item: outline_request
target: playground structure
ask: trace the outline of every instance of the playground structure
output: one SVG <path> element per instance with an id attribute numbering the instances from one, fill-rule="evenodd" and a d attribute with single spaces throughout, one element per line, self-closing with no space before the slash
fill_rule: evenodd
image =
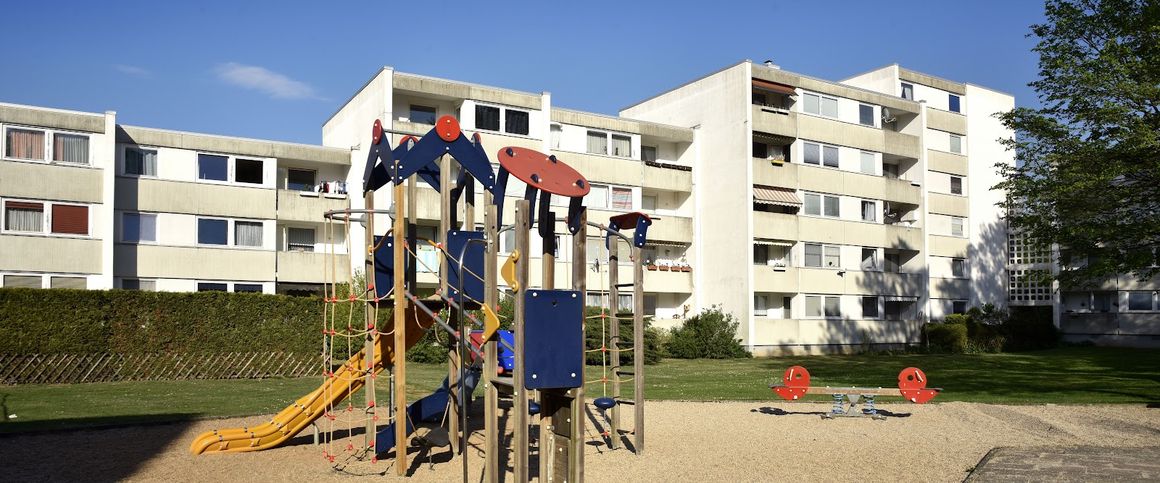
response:
<path id="1" fill-rule="evenodd" d="M 594 402 L 610 424 L 604 435 L 610 448 L 620 447 L 620 404 L 633 405 L 633 451 L 640 455 L 644 449 L 643 338 L 643 269 L 641 253 L 651 220 L 643 213 L 626 213 L 611 217 L 607 225 L 588 221 L 583 199 L 590 189 L 587 179 L 559 159 L 526 148 L 506 147 L 498 150 L 499 170 L 495 173 L 478 134 L 469 137 L 452 116 L 442 116 L 431 131 L 420 138 L 407 135 L 392 150 L 388 133 L 376 119 L 363 178 L 364 208 L 325 213 L 328 233 L 340 224 L 350 245 L 350 223 L 361 222 L 365 228 L 365 287 L 351 287 L 349 295 L 338 293 L 339 269 L 331 259 L 323 328 L 323 384 L 263 424 L 255 427 L 217 430 L 200 435 L 190 446 L 194 454 L 255 451 L 276 447 L 311 426 L 318 440 L 318 419 L 328 422 L 326 458 L 338 468 L 351 460 L 377 462 L 378 456 L 392 453 L 398 476 L 406 475 L 410 435 L 417 425 L 445 420 L 452 453 L 459 453 L 465 482 L 468 477 L 467 444 L 467 407 L 478 384 L 484 390 L 484 480 L 492 483 L 501 479 L 500 453 L 506 447 L 499 406 L 500 394 L 511 396 L 513 428 L 510 460 L 517 481 L 529 481 L 529 449 L 533 446 L 528 417 L 538 416 L 539 477 L 545 481 L 583 481 L 585 433 L 585 297 L 589 265 L 586 253 L 589 227 L 602 234 L 608 254 L 608 299 L 612 310 L 601 309 L 602 341 L 603 377 L 588 382 L 602 384 L 606 392 Z M 448 335 L 448 377 L 437 391 L 408 405 L 405 353 L 433 327 Z M 440 241 L 417 239 L 416 206 L 419 179 L 440 193 Z M 431 296 L 418 296 L 417 266 L 425 262 L 415 253 L 420 245 L 432 246 L 439 256 L 438 287 Z M 557 222 L 562 222 L 572 238 L 571 288 L 555 288 Z M 633 291 L 632 346 L 625 347 L 620 333 L 619 292 L 626 287 Z M 366 424 L 362 448 L 351 444 L 337 451 L 329 444 L 341 430 L 336 425 Z M 515 304 L 510 332 L 500 331 L 498 275 L 503 277 Z M 531 229 L 542 239 L 541 282 L 535 289 L 529 281 Z M 516 181 L 526 184 L 524 197 L 515 202 L 512 225 L 503 225 L 506 185 Z M 632 283 L 619 282 L 618 243 L 631 245 Z M 390 398 L 385 415 L 375 398 L 375 382 L 383 369 L 389 370 Z M 499 233 L 514 230 L 515 248 L 501 270 L 497 267 Z M 375 192 L 392 183 L 392 208 L 375 209 Z M 475 183 L 482 185 L 483 230 L 476 230 Z M 552 208 L 552 196 L 567 198 L 567 213 L 560 221 Z M 633 371 L 621 371 L 620 358 L 623 351 L 633 351 Z M 386 216 L 392 224 L 383 236 L 375 236 L 375 221 Z M 350 358 L 337 365 L 333 355 L 345 340 Z M 633 398 L 622 398 L 621 382 L 633 381 Z M 350 401 L 361 388 L 365 396 L 361 407 Z M 380 320 L 378 310 L 391 310 L 385 324 Z M 355 321 L 355 306 L 362 306 L 362 320 Z"/>
<path id="2" fill-rule="evenodd" d="M 939 388 L 926 388 L 927 381 L 925 373 L 916 367 L 909 367 L 902 370 L 898 377 L 898 389 L 887 388 L 823 387 L 810 386 L 810 374 L 803 366 L 792 366 L 785 371 L 782 378 L 784 384 L 774 384 L 769 387 L 778 395 L 787 401 L 796 401 L 808 394 L 831 394 L 833 406 L 830 412 L 822 415 L 823 418 L 846 417 L 869 417 L 873 419 L 886 419 L 878 411 L 874 401 L 877 396 L 900 396 L 913 403 L 923 404 L 935 397 L 943 389 Z"/>

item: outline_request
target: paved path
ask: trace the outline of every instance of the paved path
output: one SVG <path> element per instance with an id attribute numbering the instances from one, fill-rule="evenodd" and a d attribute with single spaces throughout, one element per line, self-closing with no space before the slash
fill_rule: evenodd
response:
<path id="1" fill-rule="evenodd" d="M 1160 481 L 1160 447 L 1143 447 L 1125 448 L 1082 446 L 1068 447 L 999 447 L 988 453 L 965 481 L 970 482 L 1011 482 L 1034 481 L 1038 482 L 1083 481 Z"/>

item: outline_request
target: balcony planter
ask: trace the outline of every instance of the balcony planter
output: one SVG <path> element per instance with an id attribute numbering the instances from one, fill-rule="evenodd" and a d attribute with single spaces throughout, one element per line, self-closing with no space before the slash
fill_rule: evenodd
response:
<path id="1" fill-rule="evenodd" d="M 650 265 L 646 265 L 647 270 L 651 271 L 655 271 L 659 269 L 658 268 L 657 265 L 652 265 L 651 263 Z"/>
<path id="2" fill-rule="evenodd" d="M 670 271 L 670 267 L 668 266 L 662 265 L 658 267 L 660 271 Z"/>

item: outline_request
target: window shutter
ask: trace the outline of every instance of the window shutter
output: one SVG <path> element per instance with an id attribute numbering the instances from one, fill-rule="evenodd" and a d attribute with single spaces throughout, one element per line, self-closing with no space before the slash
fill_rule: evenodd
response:
<path id="1" fill-rule="evenodd" d="M 85 235 L 89 235 L 89 227 L 88 206 L 54 205 L 52 209 L 51 229 L 53 233 Z"/>

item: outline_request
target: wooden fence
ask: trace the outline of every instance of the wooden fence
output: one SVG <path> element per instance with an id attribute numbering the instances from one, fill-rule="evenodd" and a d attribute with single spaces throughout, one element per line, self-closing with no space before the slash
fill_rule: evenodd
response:
<path id="1" fill-rule="evenodd" d="M 320 354 L 300 354 L 277 352 L 238 352 L 211 354 L 78 354 L 20 355 L 0 354 L 0 384 L 49 384 L 125 381 L 215 379 L 255 379 L 275 377 L 297 377 L 322 374 Z"/>

